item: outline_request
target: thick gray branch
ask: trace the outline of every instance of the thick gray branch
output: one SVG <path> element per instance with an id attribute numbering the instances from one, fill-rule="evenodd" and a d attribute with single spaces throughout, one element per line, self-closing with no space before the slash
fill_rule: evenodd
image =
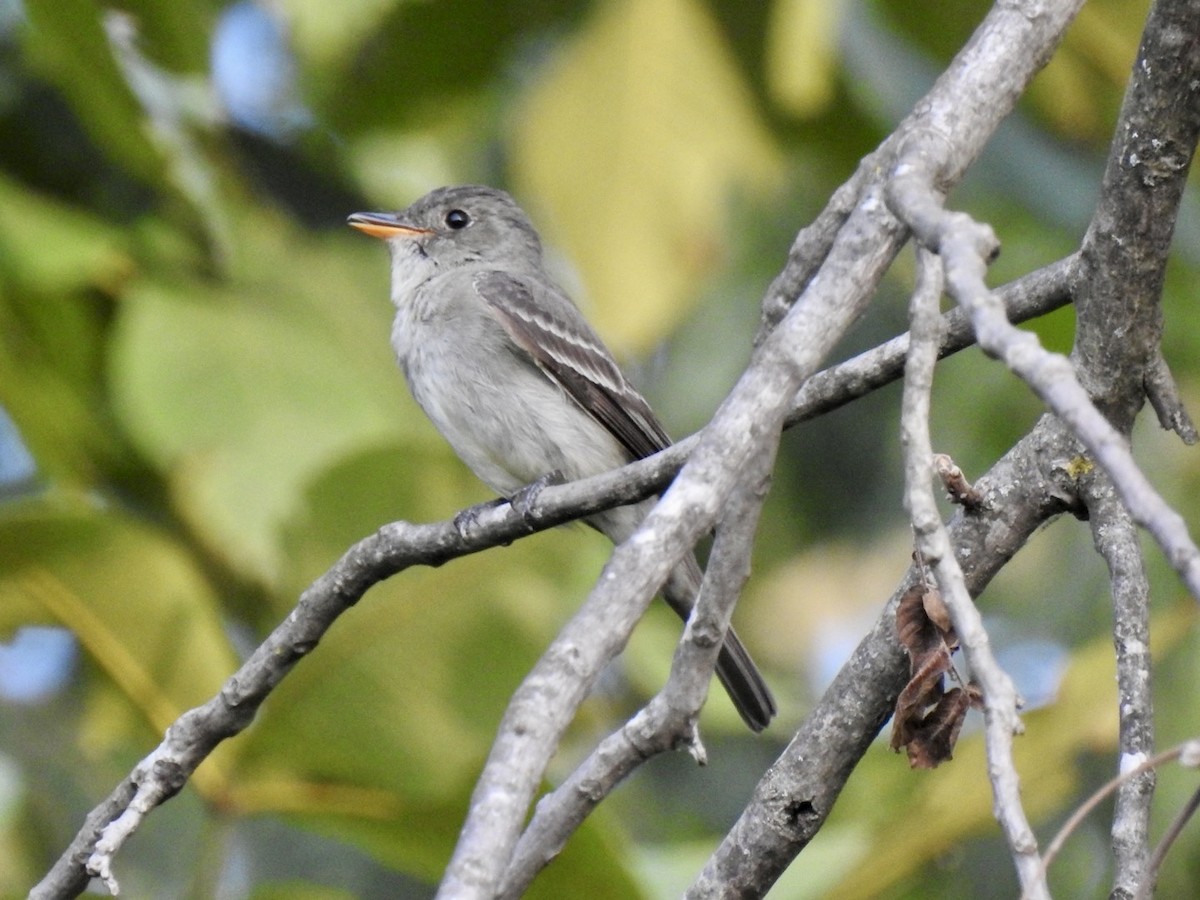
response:
<path id="1" fill-rule="evenodd" d="M 1155 391 L 1160 418 L 1187 420 L 1176 395 L 1162 382 L 1170 377 L 1158 356 L 1162 326 L 1160 302 L 1167 257 L 1200 127 L 1200 48 L 1195 24 L 1200 20 L 1199 0 L 1160 0 L 1151 9 L 1111 146 L 1099 202 L 1083 243 L 1077 302 L 1077 333 L 1072 357 L 1084 386 L 1119 431 L 1127 434 L 1143 401 L 1144 381 Z"/>

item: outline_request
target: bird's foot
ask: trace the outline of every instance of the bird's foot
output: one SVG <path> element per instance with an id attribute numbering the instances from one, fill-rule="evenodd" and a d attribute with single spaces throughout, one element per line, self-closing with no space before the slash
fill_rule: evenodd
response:
<path id="1" fill-rule="evenodd" d="M 486 511 L 497 507 L 506 502 L 506 498 L 500 497 L 484 502 L 462 510 L 455 515 L 453 521 L 454 526 L 460 537 L 465 539 L 477 526 L 479 517 Z"/>
<path id="2" fill-rule="evenodd" d="M 532 532 L 536 527 L 535 510 L 537 498 L 546 487 L 565 483 L 565 478 L 562 472 L 558 470 L 554 470 L 541 476 L 533 482 L 523 487 L 513 494 L 509 501 L 512 507 L 523 519 Z"/>

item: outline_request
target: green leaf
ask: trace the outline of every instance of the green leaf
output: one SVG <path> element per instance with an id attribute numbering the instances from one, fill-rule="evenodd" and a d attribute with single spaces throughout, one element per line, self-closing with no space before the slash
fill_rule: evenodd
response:
<path id="1" fill-rule="evenodd" d="M 115 226 L 0 178 L 0 402 L 10 412 L 45 476 L 78 485 L 91 485 L 101 480 L 103 472 L 126 468 L 125 448 L 111 425 L 99 375 L 109 306 L 101 294 L 116 290 L 134 271 L 127 240 Z"/>
<path id="2" fill-rule="evenodd" d="M 288 814 L 312 829 L 357 844 L 386 863 L 429 879 L 438 877 L 457 837 L 472 787 L 509 698 L 532 664 L 556 620 L 535 611 L 558 604 L 560 620 L 566 613 L 557 580 L 538 570 L 550 559 L 569 566 L 570 551 L 555 553 L 556 534 L 504 550 L 463 560 L 437 570 L 411 571 L 377 586 L 326 635 L 319 648 L 284 681 L 266 703 L 253 729 L 237 746 L 236 776 L 227 800 L 243 812 Z"/>
<path id="3" fill-rule="evenodd" d="M 72 293 L 91 288 L 114 289 L 132 274 L 134 264 L 129 254 L 128 241 L 118 227 L 95 216 L 18 185 L 0 175 L 0 273 L 7 288 L 49 295 Z"/>
<path id="4" fill-rule="evenodd" d="M 194 527 L 207 545 L 237 571 L 270 585 L 281 579 L 280 529 L 309 480 L 342 457 L 369 445 L 394 442 L 401 432 L 401 383 L 388 342 L 390 310 L 381 284 L 378 297 L 356 291 L 348 269 L 364 257 L 343 256 L 268 219 L 247 224 L 232 284 L 224 286 L 172 281 L 140 280 L 122 299 L 114 334 L 111 372 L 115 406 L 134 441 L 154 463 L 167 471 L 179 514 Z M 383 259 L 376 258 L 381 279 L 387 276 Z M 254 272 L 271 271 L 269 281 Z"/>
<path id="5" fill-rule="evenodd" d="M 488 607 L 462 588 L 477 581 L 466 566 L 456 566 L 436 574 L 421 573 L 379 586 L 336 624 L 313 655 L 300 665 L 267 701 L 253 730 L 239 743 L 236 779 L 228 800 L 244 813 L 288 813 L 318 831 L 355 842 L 388 864 L 432 878 L 443 865 L 457 833 L 470 788 L 504 704 L 536 652 L 531 640 L 501 609 Z"/>
<path id="6" fill-rule="evenodd" d="M 35 0 L 28 6 L 30 23 L 23 42 L 35 67 L 61 91 L 99 149 L 149 186 L 183 202 L 167 208 L 185 227 L 202 233 L 207 249 L 221 267 L 231 251 L 227 203 L 219 170 L 197 136 L 212 130 L 221 118 L 206 75 L 179 74 L 174 70 L 182 64 L 200 65 L 207 59 L 207 31 L 195 27 L 201 8 L 189 3 L 163 5 L 143 0 L 144 15 L 104 8 L 85 0 L 51 3 Z M 148 47 L 170 62 L 166 67 L 146 51 Z"/>
<path id="7" fill-rule="evenodd" d="M 215 18 L 222 5 L 204 0 L 124 0 L 119 8 L 131 16 L 139 32 L 139 43 L 147 55 L 160 65 L 174 72 L 207 72 L 210 55 L 210 39 Z"/>
<path id="8" fill-rule="evenodd" d="M 120 72 L 102 25 L 102 7 L 92 0 L 30 0 L 24 5 L 29 21 L 23 36 L 23 45 L 30 63 L 63 93 L 95 142 L 134 175 L 151 184 L 159 182 L 164 172 L 163 158 L 145 130 L 140 105 Z"/>
<path id="9" fill-rule="evenodd" d="M 315 0 L 288 0 L 298 18 L 296 44 L 303 57 L 314 64 L 316 76 L 309 81 L 309 96 L 338 135 L 350 137 L 402 127 L 409 128 L 424 120 L 441 121 L 447 108 L 463 102 L 478 103 L 493 91 L 492 81 L 504 74 L 512 51 L 546 28 L 562 25 L 584 3 L 522 4 L 495 3 L 491 0 L 458 0 L 454 3 L 422 2 L 394 2 L 391 14 L 381 19 L 373 0 L 355 0 L 337 34 L 323 38 L 311 33 Z M 354 31 L 365 36 L 369 27 L 369 37 L 354 47 L 349 43 Z M 341 16 L 341 6 L 327 5 L 326 17 L 336 8 Z"/>
<path id="10" fill-rule="evenodd" d="M 345 0 L 334 5 L 320 0 L 283 0 L 277 6 L 283 13 L 288 25 L 292 44 L 298 56 L 305 61 L 307 67 L 320 70 L 329 67 L 342 65 L 350 58 L 385 25 L 388 17 L 407 4 L 400 0 Z"/>
<path id="11" fill-rule="evenodd" d="M 1068 31 L 1061 47 L 1030 87 L 1028 98 L 1042 117 L 1061 133 L 1075 140 L 1089 140 L 1101 145 L 1108 140 L 1111 124 L 1115 120 L 1136 53 L 1148 5 L 1145 1 L 1131 3 L 1126 0 L 1101 0 L 1083 7 Z"/>
<path id="12" fill-rule="evenodd" d="M 57 495 L 38 500 L 0 505 L 0 633 L 28 623 L 56 623 L 71 630 L 94 661 L 155 730 L 165 729 L 181 712 L 211 697 L 235 666 L 235 657 L 224 634 L 215 597 L 191 554 L 164 533 L 78 497 Z"/>

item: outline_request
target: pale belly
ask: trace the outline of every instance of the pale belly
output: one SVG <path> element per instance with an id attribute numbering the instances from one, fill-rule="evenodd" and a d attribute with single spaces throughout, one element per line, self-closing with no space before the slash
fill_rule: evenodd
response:
<path id="1" fill-rule="evenodd" d="M 445 343 L 445 336 L 409 335 L 397 343 L 412 395 L 458 455 L 484 483 L 506 497 L 549 472 L 559 472 L 569 481 L 617 468 L 629 460 L 620 444 L 540 370 L 512 353 L 498 331 L 481 339 L 477 333 L 468 344 L 481 348 L 478 355 L 463 354 L 463 343 Z M 397 322 L 397 329 L 413 324 Z"/>

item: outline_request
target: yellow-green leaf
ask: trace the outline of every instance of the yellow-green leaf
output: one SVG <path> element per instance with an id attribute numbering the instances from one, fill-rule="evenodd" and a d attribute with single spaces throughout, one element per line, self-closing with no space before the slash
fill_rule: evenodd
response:
<path id="1" fill-rule="evenodd" d="M 767 34 L 766 51 L 766 78 L 773 100 L 783 109 L 797 118 L 819 114 L 833 98 L 836 79 L 838 26 L 842 7 L 840 0 L 775 0 Z"/>
<path id="2" fill-rule="evenodd" d="M 533 215 L 579 266 L 597 326 L 619 351 L 645 350 L 661 339 L 681 318 L 700 279 L 712 272 L 730 241 L 725 209 L 732 192 L 774 185 L 781 172 L 781 158 L 717 26 L 696 0 L 611 0 L 601 4 L 591 21 L 543 74 L 516 115 L 513 167 L 519 191 L 534 203 Z"/>
<path id="3" fill-rule="evenodd" d="M 0 176 L 0 257 L 5 261 L 0 275 L 8 286 L 43 295 L 63 294 L 89 288 L 113 291 L 132 274 L 134 264 L 129 254 L 128 241 L 119 228 L 100 218 L 19 186 Z"/>

